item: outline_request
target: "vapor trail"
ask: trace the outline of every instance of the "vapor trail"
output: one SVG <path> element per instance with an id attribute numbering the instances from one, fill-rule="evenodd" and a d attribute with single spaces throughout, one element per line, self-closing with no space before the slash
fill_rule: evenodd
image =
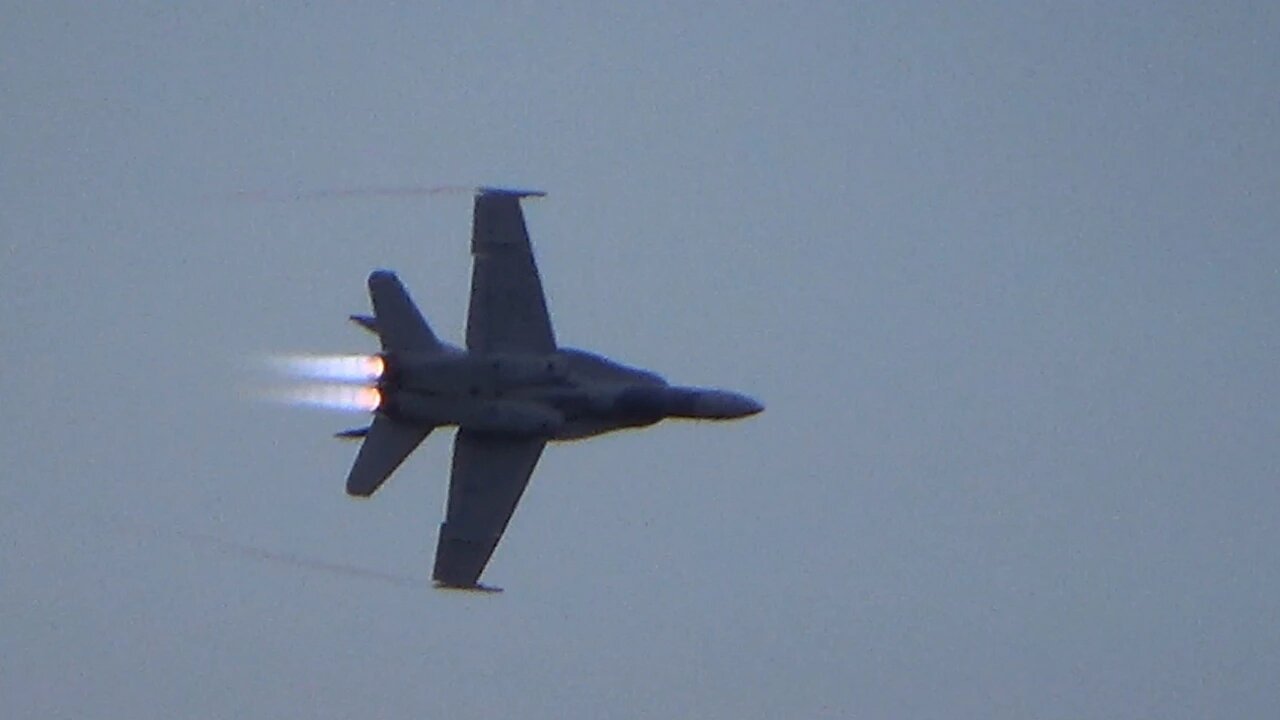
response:
<path id="1" fill-rule="evenodd" d="M 226 555 L 306 570 L 366 580 L 373 580 L 406 588 L 419 588 L 428 585 L 425 579 L 336 562 L 294 553 L 281 552 L 224 538 L 213 534 L 169 528 L 123 518 L 94 514 L 99 521 L 113 527 L 118 531 L 150 539 L 169 538 L 179 540 L 191 546 L 212 550 Z"/>
<path id="2" fill-rule="evenodd" d="M 164 531 L 188 543 L 209 548 L 229 555 L 304 569 L 357 578 L 376 580 L 403 587 L 423 587 L 426 583 L 422 579 L 315 558 L 293 553 L 286 553 L 229 540 L 209 534 L 178 530 Z"/>
<path id="3" fill-rule="evenodd" d="M 287 193 L 256 191 L 238 191 L 231 194 L 231 199 L 265 202 L 282 202 L 312 200 L 366 198 L 399 198 L 428 196 L 446 194 L 471 194 L 476 192 L 477 188 L 473 186 L 453 185 L 444 186 L 372 186 L 318 190 L 312 191 Z"/>

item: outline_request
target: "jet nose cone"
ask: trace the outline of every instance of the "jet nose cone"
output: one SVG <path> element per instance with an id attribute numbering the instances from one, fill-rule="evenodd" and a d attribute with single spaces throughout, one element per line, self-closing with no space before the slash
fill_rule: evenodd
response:
<path id="1" fill-rule="evenodd" d="M 719 418 L 732 419 L 745 417 L 757 414 L 763 411 L 764 407 L 760 402 L 746 395 L 727 391 L 710 391 L 703 399 L 708 410 L 708 415 Z"/>

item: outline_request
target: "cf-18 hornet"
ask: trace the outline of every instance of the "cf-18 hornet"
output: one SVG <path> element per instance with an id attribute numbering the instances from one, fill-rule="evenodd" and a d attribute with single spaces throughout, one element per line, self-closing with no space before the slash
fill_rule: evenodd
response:
<path id="1" fill-rule="evenodd" d="M 382 351 L 369 359 L 373 421 L 368 427 L 340 432 L 337 437 L 363 440 L 346 482 L 348 495 L 369 498 L 436 427 L 457 426 L 445 518 L 439 533 L 432 578 L 438 587 L 493 591 L 478 582 L 509 522 L 545 445 L 550 441 L 579 440 L 622 429 L 648 426 L 668 418 L 727 420 L 761 413 L 763 405 L 748 396 L 724 390 L 673 385 L 655 373 L 622 365 L 597 354 L 557 345 L 521 207 L 521 199 L 543 193 L 483 188 L 474 199 L 472 238 L 473 271 L 464 350 L 439 340 L 393 271 L 377 270 L 367 278 L 373 315 L 352 315 L 351 320 L 379 337 Z"/>

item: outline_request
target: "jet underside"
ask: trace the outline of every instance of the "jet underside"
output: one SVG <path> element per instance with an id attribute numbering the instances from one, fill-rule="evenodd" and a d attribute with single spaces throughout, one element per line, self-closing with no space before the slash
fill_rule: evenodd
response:
<path id="1" fill-rule="evenodd" d="M 521 198 L 534 193 L 484 189 L 475 199 L 472 239 L 473 270 L 465 349 L 440 342 L 394 272 L 376 271 L 368 278 L 374 315 L 350 318 L 379 337 L 383 351 L 370 359 L 369 395 L 374 415 L 370 427 L 339 433 L 339 437 L 363 440 L 347 481 L 347 493 L 360 498 L 373 495 L 411 452 L 437 427 L 457 427 L 446 515 L 441 527 L 433 576 L 439 586 L 483 590 L 478 580 L 503 534 L 547 442 L 582 439 L 622 429 L 650 425 L 667 418 L 730 419 L 754 414 L 763 409 L 754 399 L 727 391 L 670 385 L 658 374 L 620 364 L 596 354 L 557 346 L 520 205 Z"/>
<path id="2" fill-rule="evenodd" d="M 579 350 L 565 349 L 546 356 L 481 357 L 461 353 L 416 361 L 385 357 L 386 373 L 378 387 L 383 401 L 377 411 L 399 422 L 458 427 L 487 434 L 560 440 L 580 439 L 620 429 L 654 424 L 663 418 L 668 384 L 652 373 L 628 367 Z"/>

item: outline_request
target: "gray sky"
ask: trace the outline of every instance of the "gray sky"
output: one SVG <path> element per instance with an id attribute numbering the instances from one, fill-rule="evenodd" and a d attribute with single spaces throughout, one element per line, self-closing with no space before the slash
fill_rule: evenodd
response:
<path id="1" fill-rule="evenodd" d="M 556 717 L 1269 718 L 1280 704 L 1280 367 L 1280 14 L 1268 3 L 753 4 L 598 9 L 594 4 L 322 4 L 7 4 L 0 27 L 0 354 L 0 540 L 0 714 L 6 718 L 269 717 Z M 373 346 L 344 316 L 367 307 L 362 281 L 372 267 L 396 268 L 442 334 L 460 338 L 469 278 L 469 199 L 245 201 L 235 191 L 300 192 L 381 184 L 531 185 L 551 192 L 526 211 L 560 339 L 687 381 L 744 389 L 768 403 L 766 414 L 736 425 L 672 425 L 549 449 L 486 577 L 508 591 L 495 597 L 456 596 L 318 565 L 426 579 L 446 490 L 448 436 L 434 437 L 370 503 L 347 500 L 341 484 L 355 449 L 328 436 L 362 419 L 253 402 L 257 359 L 272 351 L 368 352 Z"/>

